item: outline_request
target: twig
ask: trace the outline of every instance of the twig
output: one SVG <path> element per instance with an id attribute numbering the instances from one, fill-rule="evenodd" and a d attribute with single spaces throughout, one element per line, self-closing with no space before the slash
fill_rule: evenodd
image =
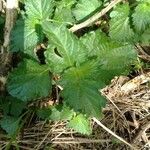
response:
<path id="1" fill-rule="evenodd" d="M 117 135 L 105 126 L 98 120 L 94 117 L 92 118 L 94 122 L 95 122 L 105 130 L 112 135 L 127 145 L 131 148 L 135 150 L 137 150 L 137 148 L 136 148 L 122 138 Z"/>
<path id="2" fill-rule="evenodd" d="M 129 93 L 133 91 L 139 87 L 141 85 L 149 82 L 150 80 L 150 72 L 149 72 L 145 74 L 143 74 L 134 78 L 126 83 L 121 87 L 121 91 L 124 95 Z"/>
<path id="3" fill-rule="evenodd" d="M 102 90 L 100 90 L 100 93 L 103 93 L 101 94 L 105 96 L 107 100 L 109 100 L 118 111 L 122 116 L 124 116 L 121 111 L 117 106 L 108 95 L 104 94 L 104 91 Z"/>
<path id="4" fill-rule="evenodd" d="M 4 46 L 3 53 L 6 53 L 8 50 L 9 45 L 10 41 L 10 37 L 11 31 L 16 20 L 17 15 L 18 1 L 19 0 L 7 0 L 6 3 L 6 17 L 5 26 L 4 37 L 4 41 L 3 48 Z"/>
<path id="5" fill-rule="evenodd" d="M 0 13 L 2 11 L 3 7 L 2 8 L 3 5 L 2 0 L 0 0 Z"/>
<path id="6" fill-rule="evenodd" d="M 12 55 L 9 51 L 10 37 L 11 31 L 16 20 L 17 16 L 18 0 L 7 0 L 6 3 L 6 14 L 4 32 L 4 42 L 2 47 L 0 47 L 1 48 L 0 51 L 1 52 L 0 59 L 3 60 L 0 65 L 1 76 L 5 77 L 6 79 L 7 77 L 7 75 L 11 67 L 12 59 Z M 5 85 L 6 84 L 2 84 L 2 89 L 5 89 Z M 5 90 L 4 91 L 0 91 L 3 95 L 5 92 Z M 1 88 L 1 83 L 0 85 L 0 90 Z"/>
<path id="7" fill-rule="evenodd" d="M 123 0 L 113 0 L 107 7 L 103 9 L 98 13 L 94 15 L 85 21 L 79 24 L 75 25 L 69 29 L 70 31 L 74 32 L 78 30 L 88 26 L 92 24 L 96 21 L 101 17 L 104 15 L 117 4 Z"/>
<path id="8" fill-rule="evenodd" d="M 135 46 L 138 52 L 142 54 L 139 54 L 139 57 L 148 61 L 150 61 L 150 56 L 145 52 L 140 44 L 136 44 Z"/>
<path id="9" fill-rule="evenodd" d="M 37 146 L 33 147 L 37 150 L 39 150 L 41 145 L 42 145 L 49 135 L 52 131 L 51 132 L 51 128 L 49 131 L 45 136 L 41 142 L 40 140 L 40 142 Z"/>
<path id="10" fill-rule="evenodd" d="M 85 144 L 90 143 L 108 143 L 112 141 L 109 139 L 104 140 L 106 139 L 89 139 L 81 138 L 77 138 L 70 140 L 68 140 L 64 138 L 65 139 L 60 140 L 56 140 L 51 143 L 56 144 L 82 144 L 87 143 Z"/>
<path id="11" fill-rule="evenodd" d="M 143 119 L 138 131 L 135 136 L 135 138 L 134 138 L 132 143 L 135 143 L 139 141 L 139 140 L 146 131 L 146 130 L 150 128 L 150 115 L 149 115 Z"/>

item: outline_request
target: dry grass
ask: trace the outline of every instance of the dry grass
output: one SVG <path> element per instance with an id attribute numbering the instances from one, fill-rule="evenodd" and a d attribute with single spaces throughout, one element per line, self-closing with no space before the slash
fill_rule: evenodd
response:
<path id="1" fill-rule="evenodd" d="M 138 149 L 145 150 L 150 150 L 150 93 L 149 80 L 143 83 L 141 80 L 140 76 L 132 80 L 128 81 L 130 79 L 120 76 L 122 77 L 117 77 L 113 79 L 110 85 L 101 90 L 102 94 L 107 98 L 108 102 L 106 107 L 103 111 L 104 115 L 100 122 L 108 128 L 113 132 Z M 35 125 L 31 125 L 23 130 L 21 134 L 17 138 L 17 142 L 21 150 L 41 150 L 48 149 L 71 150 L 127 150 L 131 149 L 131 148 L 114 137 L 109 133 L 93 121 L 90 122 L 93 128 L 93 132 L 92 135 L 88 136 L 81 135 L 65 127 L 67 122 L 50 122 L 36 121 Z M 126 93 L 121 90 L 123 86 L 127 86 L 133 82 L 134 83 L 136 82 L 141 82 L 135 84 L 139 86 L 134 86 L 134 89 L 130 90 L 126 89 Z M 7 139 L 1 135 L 0 146 L 4 148 L 8 143 Z M 148 79 L 150 77 L 148 72 Z"/>

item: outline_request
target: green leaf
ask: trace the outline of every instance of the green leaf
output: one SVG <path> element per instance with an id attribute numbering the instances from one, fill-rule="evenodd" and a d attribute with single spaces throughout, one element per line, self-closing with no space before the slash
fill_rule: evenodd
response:
<path id="1" fill-rule="evenodd" d="M 52 14 L 53 9 L 54 5 L 53 0 L 27 0 L 25 3 L 26 12 L 28 16 L 29 17 L 24 17 L 24 21 L 23 19 L 17 21 L 16 25 L 12 32 L 11 41 L 11 51 L 15 52 L 20 50 L 21 51 L 35 57 L 34 50 L 37 44 L 41 43 L 43 41 L 44 37 L 41 27 L 41 25 L 42 21 L 48 19 Z"/>
<path id="2" fill-rule="evenodd" d="M 10 114 L 14 116 L 15 117 L 16 117 L 20 116 L 22 112 L 26 107 L 26 103 L 19 100 L 15 98 L 11 100 L 11 103 Z"/>
<path id="3" fill-rule="evenodd" d="M 15 27 L 12 32 L 11 37 L 11 51 L 14 52 L 19 51 L 23 51 L 23 52 L 28 54 L 34 56 L 34 50 L 35 46 L 43 40 L 44 36 L 42 32 L 41 28 L 38 21 L 36 20 L 31 20 L 27 19 L 23 20 L 24 19 L 19 19 L 17 22 Z"/>
<path id="4" fill-rule="evenodd" d="M 15 117 L 21 116 L 20 115 L 25 108 L 26 107 L 26 103 L 19 100 L 13 97 L 9 96 L 7 97 L 5 97 L 2 104 L 1 103 L 2 107 L 2 108 L 4 115 L 11 115 Z"/>
<path id="5" fill-rule="evenodd" d="M 142 32 L 140 31 L 144 31 L 150 24 L 150 2 L 148 3 L 149 2 L 145 2 L 138 4 L 136 8 L 135 7 L 135 11 L 133 15 L 132 14 L 133 19 L 133 23 L 135 27 L 136 30 Z"/>
<path id="6" fill-rule="evenodd" d="M 48 19 L 51 15 L 52 17 L 52 15 L 54 4 L 53 0 L 28 0 L 25 2 L 25 6 L 26 12 L 27 14 L 30 19 L 32 18 L 39 19 L 40 21 Z"/>
<path id="7" fill-rule="evenodd" d="M 68 127 L 72 128 L 76 131 L 82 134 L 85 134 L 90 135 L 92 132 L 91 125 L 90 127 L 90 122 L 84 115 L 80 114 L 76 116 L 69 122 Z"/>
<path id="8" fill-rule="evenodd" d="M 63 106 L 63 108 L 60 115 L 60 119 L 63 120 L 71 120 L 71 119 L 75 113 L 75 112 L 68 107 L 67 106 Z"/>
<path id="9" fill-rule="evenodd" d="M 102 2 L 98 0 L 79 0 L 74 9 L 73 10 L 73 14 L 75 17 L 77 21 L 78 19 L 78 21 L 83 19 L 92 13 L 98 8 L 101 6 Z"/>
<path id="10" fill-rule="evenodd" d="M 44 120 L 50 119 L 49 118 L 51 114 L 51 108 L 47 107 L 43 107 L 45 108 L 41 108 L 37 110 L 37 113 L 38 117 Z"/>
<path id="11" fill-rule="evenodd" d="M 8 116 L 5 116 L 1 119 L 0 124 L 1 126 L 3 130 L 4 130 L 11 136 L 15 135 L 19 127 L 19 125 L 20 119 Z"/>
<path id="12" fill-rule="evenodd" d="M 147 45 L 149 45 L 150 43 L 150 26 L 148 29 L 144 31 L 142 35 L 140 36 L 142 44 Z"/>
<path id="13" fill-rule="evenodd" d="M 26 60 L 20 64 L 18 68 L 13 71 L 9 76 L 8 83 L 7 87 L 10 94 L 15 97 L 22 100 L 22 101 L 26 101 L 33 100 L 39 98 L 48 96 L 51 92 L 52 85 L 51 84 L 51 76 L 50 76 L 48 67 L 45 65 L 40 65 L 36 62 L 31 60 Z"/>
<path id="14" fill-rule="evenodd" d="M 23 3 L 27 0 L 19 0 L 19 2 Z"/>
<path id="15" fill-rule="evenodd" d="M 105 107 L 105 99 L 101 96 L 100 95 L 99 89 L 102 85 L 102 83 L 97 81 L 98 76 L 98 72 L 97 63 L 93 61 L 91 61 L 86 63 L 81 66 L 75 68 L 71 68 L 65 71 L 60 82 L 64 90 L 63 90 L 61 94 L 64 99 L 65 102 L 76 111 L 80 111 L 80 112 L 88 114 L 90 116 L 94 116 L 99 117 L 101 114 L 101 109 L 104 105 Z"/>
<path id="16" fill-rule="evenodd" d="M 80 38 L 80 39 L 84 45 L 85 45 L 87 50 L 87 54 L 90 56 L 101 56 L 101 54 L 100 50 L 105 48 L 106 50 L 106 45 L 108 48 L 110 41 L 109 39 L 102 31 L 98 30 L 97 31 L 93 31 L 86 34 Z"/>
<path id="17" fill-rule="evenodd" d="M 0 25 L 5 23 L 5 21 L 4 17 L 0 16 Z"/>
<path id="18" fill-rule="evenodd" d="M 54 17 L 53 19 L 63 24 L 72 24 L 76 21 L 75 20 L 72 14 L 71 8 L 76 1 L 74 0 L 63 0 L 59 1 L 56 3 L 56 7 Z"/>
<path id="19" fill-rule="evenodd" d="M 148 0 L 135 0 L 138 2 L 145 2 L 150 3 L 150 1 Z"/>
<path id="20" fill-rule="evenodd" d="M 74 113 L 73 110 L 72 110 L 68 107 L 64 105 L 62 106 L 63 105 L 60 105 L 56 106 L 52 106 L 47 108 L 43 108 L 38 110 L 37 113 L 40 118 L 54 121 L 66 120 L 70 120 L 72 117 Z"/>
<path id="21" fill-rule="evenodd" d="M 61 109 L 60 111 L 58 107 L 51 107 L 51 115 L 49 116 L 49 120 L 58 121 L 62 118 L 60 118 L 61 113 Z"/>
<path id="22" fill-rule="evenodd" d="M 62 25 L 55 25 L 48 22 L 45 22 L 42 26 L 44 31 L 48 38 L 51 45 L 50 46 L 48 49 L 46 58 L 48 63 L 52 69 L 53 72 L 61 72 L 65 69 L 69 67 L 71 67 L 78 63 L 85 61 L 86 51 L 85 47 L 73 33 L 69 32 L 67 28 Z M 54 47 L 58 49 L 57 50 L 55 49 L 54 48 Z"/>
<path id="23" fill-rule="evenodd" d="M 100 80 L 107 83 L 109 81 L 115 76 L 118 75 L 128 72 L 130 68 L 129 65 L 130 65 L 136 60 L 137 56 L 136 52 L 134 48 L 134 45 L 131 45 L 126 43 L 122 43 L 114 41 L 108 37 L 102 32 L 98 30 L 95 32 L 91 32 L 82 37 L 81 40 L 86 46 L 89 52 L 89 55 L 92 56 L 96 55 L 100 61 L 101 65 L 102 63 L 101 67 L 99 71 L 99 76 Z"/>
<path id="24" fill-rule="evenodd" d="M 131 41 L 129 40 L 133 41 L 133 39 L 132 39 L 134 34 L 132 28 L 130 27 L 129 16 L 128 18 L 130 11 L 129 13 L 130 9 L 128 4 L 121 4 L 123 5 L 119 5 L 111 12 L 110 16 L 111 18 L 110 23 L 110 27 L 109 34 L 112 39 L 119 41 Z"/>

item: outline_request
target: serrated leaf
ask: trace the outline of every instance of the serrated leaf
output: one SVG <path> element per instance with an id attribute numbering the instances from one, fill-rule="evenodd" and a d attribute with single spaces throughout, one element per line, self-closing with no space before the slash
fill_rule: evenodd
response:
<path id="1" fill-rule="evenodd" d="M 37 112 L 38 117 L 45 120 L 45 119 L 49 119 L 49 117 L 51 114 L 51 109 L 48 107 L 43 107 L 45 108 L 38 109 Z"/>
<path id="2" fill-rule="evenodd" d="M 90 122 L 86 117 L 81 114 L 80 114 L 76 116 L 68 123 L 68 127 L 72 128 L 76 131 L 82 134 L 85 134 L 90 135 L 92 132 L 91 125 L 90 127 Z"/>
<path id="3" fill-rule="evenodd" d="M 87 54 L 90 56 L 95 56 L 99 55 L 97 56 L 101 55 L 100 50 L 109 45 L 109 41 L 110 41 L 108 38 L 102 31 L 98 30 L 97 31 L 93 31 L 86 34 L 80 38 L 80 39 L 85 46 L 86 46 L 87 50 Z"/>
<path id="4" fill-rule="evenodd" d="M 119 41 L 124 41 L 122 42 L 129 41 L 133 41 L 133 39 L 132 39 L 134 34 L 132 28 L 130 26 L 129 17 L 129 13 L 130 9 L 128 4 L 124 4 L 116 6 L 116 8 L 111 12 L 110 17 L 111 15 L 110 25 L 109 34 L 112 39 Z"/>
<path id="5" fill-rule="evenodd" d="M 4 116 L 0 121 L 0 124 L 3 130 L 4 130 L 11 136 L 15 135 L 19 127 L 19 125 L 20 119 L 8 116 Z"/>
<path id="6" fill-rule="evenodd" d="M 135 27 L 136 30 L 142 32 L 140 31 L 144 31 L 150 24 L 150 2 L 148 3 L 149 2 L 145 2 L 138 4 L 136 8 L 135 7 L 135 11 L 133 15 L 132 14 L 133 19 L 133 23 Z"/>
<path id="7" fill-rule="evenodd" d="M 78 20 L 78 21 L 83 19 L 89 15 L 93 12 L 98 8 L 101 6 L 102 2 L 98 0 L 79 0 L 72 12 L 73 12 L 74 17 L 75 15 L 76 20 Z"/>
<path id="8" fill-rule="evenodd" d="M 39 98 L 48 96 L 51 92 L 52 85 L 51 84 L 51 76 L 50 76 L 48 67 L 45 65 L 40 65 L 36 62 L 31 60 L 26 60 L 20 64 L 18 68 L 13 71 L 9 76 L 7 87 L 10 94 L 15 97 L 22 100 L 22 101 L 26 101 L 33 100 Z"/>
<path id="9" fill-rule="evenodd" d="M 71 68 L 65 71 L 60 82 L 60 83 L 64 89 L 61 94 L 66 104 L 73 108 L 75 111 L 79 111 L 83 113 L 90 115 L 88 116 L 92 116 L 99 117 L 101 114 L 101 108 L 105 106 L 105 100 L 101 95 L 100 97 L 99 89 L 102 85 L 102 83 L 97 81 L 98 72 L 97 64 L 94 64 L 96 63 L 92 61 L 86 63 L 81 66 L 75 68 Z"/>
<path id="10" fill-rule="evenodd" d="M 53 0 L 28 0 L 25 2 L 25 6 L 26 12 L 30 19 L 33 18 L 41 20 L 44 20 L 48 18 L 52 15 L 54 4 Z"/>
<path id="11" fill-rule="evenodd" d="M 150 1 L 148 0 L 135 0 L 138 2 L 145 2 L 150 3 Z"/>
<path id="12" fill-rule="evenodd" d="M 61 112 L 60 116 L 61 120 L 70 120 L 73 116 L 75 112 L 68 107 L 66 106 L 64 106 Z"/>
<path id="13" fill-rule="evenodd" d="M 48 38 L 51 43 L 50 43 L 51 45 L 50 46 L 54 49 L 48 49 L 46 58 L 48 63 L 52 69 L 53 72 L 61 72 L 65 69 L 73 66 L 77 63 L 79 63 L 85 61 L 86 51 L 85 47 L 77 38 L 73 33 L 69 32 L 67 28 L 65 26 L 61 25 L 55 25 L 48 22 L 45 22 L 42 26 L 44 31 Z M 57 48 L 57 51 L 53 48 Z"/>
<path id="14" fill-rule="evenodd" d="M 49 119 L 55 121 L 59 121 L 60 119 L 61 109 L 60 111 L 58 107 L 51 107 L 51 116 L 50 114 Z"/>
<path id="15" fill-rule="evenodd" d="M 11 51 L 14 52 L 19 51 L 23 51 L 23 52 L 28 54 L 34 56 L 34 50 L 35 46 L 43 40 L 44 36 L 42 32 L 41 28 L 38 21 L 37 20 L 33 20 L 25 19 L 26 20 L 21 19 L 19 20 L 18 20 L 15 27 L 12 32 L 11 37 Z"/>
<path id="16" fill-rule="evenodd" d="M 89 55 L 92 56 L 96 55 L 100 61 L 101 65 L 102 64 L 100 69 L 99 72 L 99 77 L 103 82 L 107 82 L 115 76 L 118 75 L 125 73 L 129 70 L 129 65 L 130 65 L 135 61 L 137 56 L 134 47 L 135 46 L 125 43 L 126 44 L 118 42 L 112 40 L 108 37 L 102 32 L 98 30 L 95 32 L 91 32 L 87 34 L 80 39 L 86 46 L 89 52 Z"/>
<path id="17" fill-rule="evenodd" d="M 74 23 L 75 20 L 72 14 L 71 8 L 76 1 L 74 0 L 60 0 L 62 1 L 58 1 L 56 4 L 56 7 L 54 17 L 53 19 L 58 21 L 59 22 L 63 24 L 70 24 Z"/>
<path id="18" fill-rule="evenodd" d="M 144 31 L 142 35 L 140 36 L 141 40 L 141 43 L 145 45 L 149 45 L 150 43 L 150 28 L 148 28 L 148 29 Z"/>
<path id="19" fill-rule="evenodd" d="M 74 113 L 70 108 L 64 105 L 65 106 L 61 106 L 60 105 L 56 106 L 52 106 L 47 108 L 43 108 L 38 110 L 37 113 L 40 118 L 54 121 L 66 120 L 70 120 L 72 117 Z"/>
<path id="20" fill-rule="evenodd" d="M 24 17 L 24 19 L 18 20 L 14 29 L 12 32 L 11 41 L 11 51 L 15 52 L 20 50 L 26 53 L 35 57 L 34 52 L 35 51 L 33 51 L 37 44 L 41 43 L 43 40 L 44 36 L 41 28 L 41 24 L 43 20 L 45 20 L 51 16 L 52 14 L 53 9 L 54 5 L 53 0 L 27 0 L 25 3 L 26 12 L 28 16 L 29 17 Z"/>

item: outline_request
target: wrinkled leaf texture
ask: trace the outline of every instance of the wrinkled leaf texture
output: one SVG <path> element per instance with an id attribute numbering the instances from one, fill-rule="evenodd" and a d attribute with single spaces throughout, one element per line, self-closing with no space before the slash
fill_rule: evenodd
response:
<path id="1" fill-rule="evenodd" d="M 129 65 L 133 64 L 133 63 L 136 59 L 137 54 L 134 48 L 134 45 L 126 43 L 114 41 L 105 35 L 102 31 L 98 30 L 95 32 L 91 32 L 82 37 L 81 40 L 86 46 L 89 52 L 90 57 L 91 56 L 97 55 L 100 62 L 101 66 L 101 67 L 99 71 L 99 76 L 100 80 L 107 83 L 107 82 L 111 80 L 114 76 L 119 75 L 124 73 L 124 74 L 128 73 L 129 69 L 130 69 Z"/>
<path id="2" fill-rule="evenodd" d="M 117 41 L 119 41 L 126 42 L 126 41 L 130 42 L 130 40 L 133 41 L 133 39 L 132 39 L 134 35 L 134 33 L 131 27 L 130 26 L 129 15 L 130 11 L 129 4 L 127 3 L 121 5 L 117 5 L 115 9 L 111 12 L 110 16 L 111 18 L 110 23 L 110 27 L 109 34 L 111 38 Z"/>
<path id="3" fill-rule="evenodd" d="M 30 60 L 23 60 L 25 61 L 21 63 L 17 69 L 16 69 L 9 75 L 7 87 L 9 92 L 12 96 L 22 100 L 22 101 L 26 101 L 35 100 L 35 99 L 48 96 L 51 92 L 52 85 L 51 80 L 51 75 L 50 75 L 48 67 L 43 65 L 40 66 L 37 62 Z"/>
<path id="4" fill-rule="evenodd" d="M 68 127 L 72 128 L 76 131 L 81 133 L 84 134 L 90 135 L 92 132 L 90 124 L 90 122 L 84 115 L 80 114 L 76 116 L 69 122 Z"/>
<path id="5" fill-rule="evenodd" d="M 84 45 L 79 41 L 75 35 L 69 31 L 68 30 L 64 25 L 54 24 L 52 24 L 48 22 L 44 22 L 42 25 L 43 29 L 49 40 L 50 46 L 47 51 L 46 56 L 48 64 L 51 66 L 52 70 L 52 72 L 61 72 L 65 69 L 76 65 L 81 62 L 84 62 L 86 58 L 86 49 Z M 55 47 L 56 49 L 57 47 L 57 53 L 56 51 Z"/>
<path id="6" fill-rule="evenodd" d="M 11 51 L 15 52 L 18 51 L 22 51 L 34 57 L 35 57 L 34 51 L 33 51 L 37 44 L 41 43 L 42 42 L 44 37 L 41 26 L 43 20 L 49 19 L 52 14 L 54 4 L 53 0 L 29 0 L 25 1 L 25 6 L 27 18 L 26 16 L 23 16 L 23 19 L 19 19 L 16 24 L 15 27 L 12 32 L 11 37 Z"/>
<path id="7" fill-rule="evenodd" d="M 148 2 L 149 1 L 144 1 L 140 3 L 139 3 L 135 9 L 135 11 L 132 16 L 133 18 L 133 23 L 135 27 L 135 28 L 138 32 L 142 32 L 143 31 L 149 26 L 150 26 L 150 1 Z"/>
<path id="8" fill-rule="evenodd" d="M 72 11 L 72 12 L 75 17 L 77 21 L 78 19 L 78 21 L 83 19 L 89 15 L 93 12 L 98 8 L 101 6 L 102 2 L 98 0 L 79 0 L 75 7 Z"/>
<path id="9" fill-rule="evenodd" d="M 7 135 L 14 136 L 19 128 L 19 125 L 20 119 L 13 117 L 9 116 L 5 116 L 0 120 L 0 124 L 3 130 L 4 130 L 9 134 Z"/>

